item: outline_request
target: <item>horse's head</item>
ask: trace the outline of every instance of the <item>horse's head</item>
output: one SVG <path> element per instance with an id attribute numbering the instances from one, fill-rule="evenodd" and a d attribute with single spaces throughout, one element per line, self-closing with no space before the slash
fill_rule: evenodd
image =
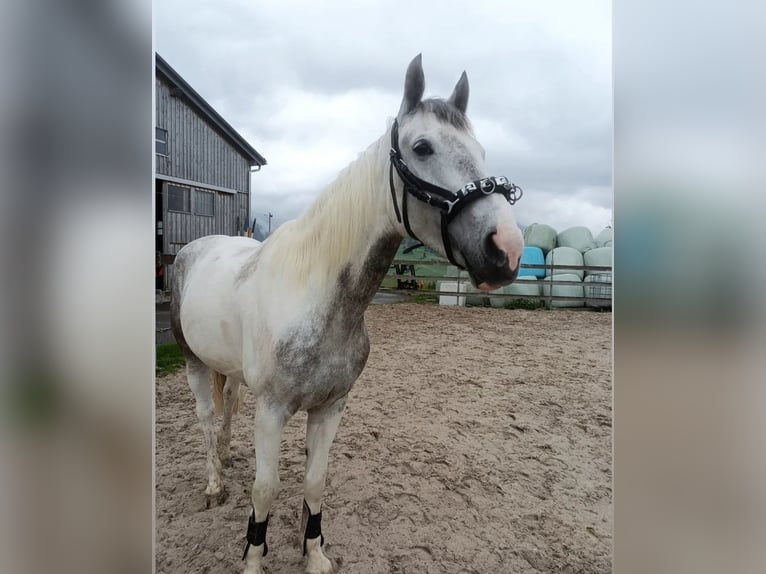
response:
<path id="1" fill-rule="evenodd" d="M 402 104 L 392 130 L 392 180 L 395 184 L 394 201 L 400 233 L 414 236 L 433 249 L 468 271 L 474 284 L 482 290 L 491 290 L 510 283 L 516 278 L 523 247 L 523 239 L 512 212 L 511 203 L 520 196 L 520 190 L 502 178 L 487 178 L 483 149 L 476 139 L 465 114 L 469 92 L 467 76 L 463 73 L 449 99 L 422 99 L 425 85 L 421 59 L 419 54 L 408 67 Z"/>

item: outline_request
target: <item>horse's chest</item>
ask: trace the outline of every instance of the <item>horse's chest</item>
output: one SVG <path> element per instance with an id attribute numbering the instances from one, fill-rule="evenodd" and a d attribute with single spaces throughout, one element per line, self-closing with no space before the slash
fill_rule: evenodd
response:
<path id="1" fill-rule="evenodd" d="M 308 409 L 334 401 L 347 394 L 363 369 L 369 353 L 369 343 L 366 331 L 363 326 L 348 333 L 340 333 L 330 330 L 302 332 L 280 342 L 277 346 L 276 358 L 282 381 L 279 391 L 288 402 L 302 409 Z"/>

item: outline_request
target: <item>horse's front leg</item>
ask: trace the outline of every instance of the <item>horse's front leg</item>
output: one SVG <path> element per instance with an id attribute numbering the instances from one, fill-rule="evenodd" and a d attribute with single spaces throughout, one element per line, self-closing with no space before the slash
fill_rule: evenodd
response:
<path id="1" fill-rule="evenodd" d="M 256 476 L 253 486 L 251 499 L 253 510 L 248 524 L 246 545 L 243 558 L 246 562 L 245 574 L 263 574 L 261 560 L 267 553 L 266 533 L 270 509 L 279 492 L 280 481 L 278 474 L 278 468 L 280 444 L 283 428 L 289 417 L 283 410 L 269 405 L 269 401 L 261 397 L 257 402 L 255 424 Z"/>
<path id="2" fill-rule="evenodd" d="M 329 574 L 333 572 L 332 564 L 322 551 L 323 537 L 321 531 L 321 505 L 327 473 L 329 451 L 338 429 L 346 402 L 346 396 L 327 407 L 309 411 L 308 415 L 306 441 L 307 456 L 304 486 L 304 503 L 302 525 L 303 549 L 307 559 L 306 574 Z"/>

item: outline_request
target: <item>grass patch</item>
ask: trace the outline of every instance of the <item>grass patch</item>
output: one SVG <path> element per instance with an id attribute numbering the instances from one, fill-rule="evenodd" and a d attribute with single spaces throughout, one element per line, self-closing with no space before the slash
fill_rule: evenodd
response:
<path id="1" fill-rule="evenodd" d="M 410 302 L 421 304 L 438 304 L 438 296 L 434 294 L 422 293 L 414 292 L 410 299 Z"/>
<path id="2" fill-rule="evenodd" d="M 157 346 L 156 351 L 156 376 L 162 376 L 174 373 L 185 366 L 185 360 L 181 351 L 176 343 L 171 343 Z"/>
<path id="3" fill-rule="evenodd" d="M 386 288 L 397 288 L 397 281 L 395 277 L 385 277 L 382 281 L 381 286 L 379 287 Z"/>

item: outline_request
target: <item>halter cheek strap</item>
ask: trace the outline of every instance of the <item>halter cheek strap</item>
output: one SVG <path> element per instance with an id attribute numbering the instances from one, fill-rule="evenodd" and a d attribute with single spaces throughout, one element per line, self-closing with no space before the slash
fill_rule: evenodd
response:
<path id="1" fill-rule="evenodd" d="M 402 157 L 398 140 L 398 121 L 394 120 L 391 132 L 391 141 L 389 175 L 390 189 L 397 221 L 403 224 L 408 234 L 417 241 L 421 241 L 412 230 L 409 220 L 406 200 L 409 195 L 441 211 L 441 234 L 445 253 L 452 264 L 462 269 L 464 267 L 455 261 L 448 232 L 448 226 L 458 213 L 475 200 L 496 193 L 501 193 L 512 206 L 522 197 L 524 191 L 504 177 L 488 177 L 468 183 L 456 192 L 449 191 L 419 178 L 411 171 Z M 400 215 L 396 194 L 393 173 L 395 169 L 403 183 L 402 210 Z"/>

